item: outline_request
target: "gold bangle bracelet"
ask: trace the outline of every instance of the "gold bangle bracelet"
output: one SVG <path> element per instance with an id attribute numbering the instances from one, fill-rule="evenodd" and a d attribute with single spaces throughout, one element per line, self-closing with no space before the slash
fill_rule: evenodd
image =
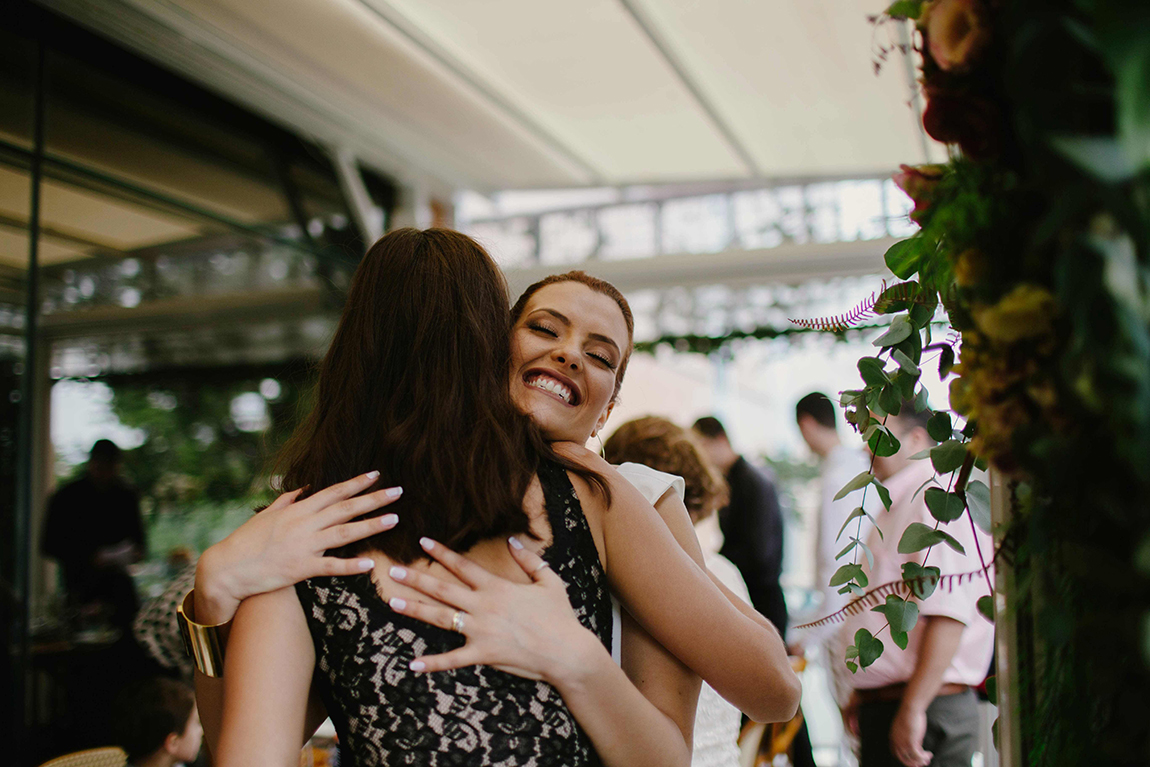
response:
<path id="1" fill-rule="evenodd" d="M 206 676 L 218 678 L 223 676 L 224 664 L 224 654 L 221 639 L 222 630 L 229 626 L 230 621 L 215 625 L 206 625 L 194 622 L 194 588 L 185 595 L 177 609 L 177 621 L 187 654 L 192 658 L 197 669 Z"/>

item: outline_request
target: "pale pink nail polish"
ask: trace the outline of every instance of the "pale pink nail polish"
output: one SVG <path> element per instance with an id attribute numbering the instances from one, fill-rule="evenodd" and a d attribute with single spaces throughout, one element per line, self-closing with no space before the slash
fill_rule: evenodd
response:
<path id="1" fill-rule="evenodd" d="M 389 600 L 389 604 L 391 608 L 397 611 L 402 611 L 406 606 L 406 601 L 400 598 L 396 597 Z"/>
<path id="2" fill-rule="evenodd" d="M 385 492 L 386 497 L 392 499 L 397 498 L 401 496 L 403 492 L 403 487 L 396 487 L 388 488 Z"/>
<path id="3" fill-rule="evenodd" d="M 380 475 L 379 471 L 374 470 L 363 475 L 367 478 L 372 480 L 377 479 Z"/>
<path id="4" fill-rule="evenodd" d="M 523 550 L 524 546 L 520 540 L 516 536 L 512 536 L 508 539 L 511 547 L 518 550 Z"/>
<path id="5" fill-rule="evenodd" d="M 425 669 L 426 665 L 423 661 L 419 660 L 413 660 L 409 665 L 409 669 L 416 671 L 421 671 Z"/>
<path id="6" fill-rule="evenodd" d="M 357 566 L 361 571 L 365 571 L 373 569 L 376 563 L 371 559 L 360 559 L 357 564 Z"/>
<path id="7" fill-rule="evenodd" d="M 432 549 L 435 543 L 429 538 L 425 537 L 421 537 L 419 541 L 421 547 L 428 551 Z"/>
<path id="8" fill-rule="evenodd" d="M 392 513 L 381 516 L 379 520 L 380 526 L 386 529 L 395 526 L 398 522 L 398 515 Z"/>
<path id="9" fill-rule="evenodd" d="M 389 574 L 392 578 L 397 580 L 401 580 L 405 578 L 407 573 L 406 569 L 396 566 L 390 568 Z"/>

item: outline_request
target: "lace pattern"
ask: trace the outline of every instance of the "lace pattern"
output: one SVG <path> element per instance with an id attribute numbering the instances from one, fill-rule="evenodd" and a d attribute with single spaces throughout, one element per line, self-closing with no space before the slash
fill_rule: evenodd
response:
<path id="1" fill-rule="evenodd" d="M 428 674 L 409 671 L 408 664 L 418 656 L 449 651 L 463 645 L 463 637 L 393 612 L 379 596 L 369 574 L 355 576 L 311 579 L 296 586 L 317 651 L 317 676 L 328 711 L 341 737 L 341 766 L 425 765 L 431 767 L 474 765 L 498 767 L 596 766 L 601 764 L 590 743 L 554 687 L 544 682 L 524 679 L 490 667 L 478 666 Z M 579 501 L 563 468 L 546 463 L 539 472 L 553 540 L 542 556 L 567 585 L 568 597 L 579 620 L 610 649 L 612 624 L 605 576 Z"/>

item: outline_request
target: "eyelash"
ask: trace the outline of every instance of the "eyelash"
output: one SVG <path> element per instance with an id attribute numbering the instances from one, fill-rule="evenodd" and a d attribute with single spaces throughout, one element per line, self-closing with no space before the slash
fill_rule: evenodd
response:
<path id="1" fill-rule="evenodd" d="M 551 328 L 541 323 L 528 323 L 528 327 L 533 330 L 544 333 L 554 338 L 558 338 L 558 333 Z M 598 360 L 609 370 L 614 371 L 616 366 L 606 356 L 594 353 L 589 353 L 590 356 Z"/>

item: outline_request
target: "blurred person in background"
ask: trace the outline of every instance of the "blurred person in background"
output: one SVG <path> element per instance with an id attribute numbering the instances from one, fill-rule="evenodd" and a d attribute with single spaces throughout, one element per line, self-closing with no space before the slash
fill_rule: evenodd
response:
<path id="1" fill-rule="evenodd" d="M 723 425 L 717 418 L 709 416 L 698 419 L 693 426 L 699 443 L 712 463 L 724 476 L 729 488 L 729 502 L 718 513 L 719 523 L 724 540 L 719 553 L 736 565 L 746 583 L 754 608 L 775 625 L 781 635 L 785 636 L 788 618 L 786 605 L 780 582 L 783 561 L 784 527 L 777 491 L 772 479 L 734 450 Z"/>
<path id="2" fill-rule="evenodd" d="M 855 729 L 861 741 L 860 767 L 968 767 L 978 744 L 979 715 L 973 687 L 983 683 L 993 651 L 994 626 L 978 613 L 977 599 L 988 592 L 987 580 L 980 576 L 960 584 L 939 584 L 928 598 L 918 600 L 919 618 L 909 633 L 905 651 L 888 640 L 879 659 L 850 677 L 854 689 L 847 711 L 847 724 Z M 911 402 L 903 402 L 899 414 L 888 416 L 885 422 L 901 444 L 896 455 L 873 458 L 873 471 L 891 493 L 891 509 L 880 518 L 879 528 L 886 530 L 883 538 L 873 527 L 867 541 L 875 560 L 871 567 L 864 557 L 862 564 L 872 587 L 902 580 L 902 565 L 912 562 L 922 565 L 927 551 L 899 554 L 898 545 L 903 532 L 912 522 L 936 527 L 920 490 L 935 478 L 931 460 L 911 460 L 911 456 L 935 445 L 926 428 L 930 411 L 916 412 Z M 964 554 L 943 543 L 930 548 L 929 564 L 940 569 L 942 575 L 968 573 L 981 569 L 978 550 L 989 556 L 993 547 L 991 537 L 962 518 L 944 528 L 963 548 Z M 865 628 L 877 637 L 887 622 L 881 613 L 865 610 L 847 618 L 843 629 L 848 638 Z M 986 576 L 993 583 L 993 565 Z"/>
<path id="3" fill-rule="evenodd" d="M 842 548 L 840 531 L 857 503 L 854 497 L 846 497 L 834 500 L 840 489 L 856 476 L 869 469 L 869 455 L 861 449 L 850 448 L 842 444 L 837 429 L 834 403 L 823 393 L 813 392 L 800 399 L 796 405 L 796 421 L 803 439 L 809 448 L 818 458 L 820 466 L 818 515 L 816 521 L 816 587 L 822 594 L 822 601 L 806 619 L 812 621 L 830 615 L 846 605 L 850 597 L 829 584 L 839 564 L 834 557 Z M 792 645 L 793 651 L 802 655 L 810 647 L 819 646 L 823 665 L 827 666 L 834 699 L 840 710 L 845 710 L 851 695 L 850 673 L 844 662 L 845 649 L 848 643 L 840 623 L 834 622 L 802 632 Z M 858 746 L 856 738 L 847 730 L 840 756 L 841 764 L 853 763 Z M 872 525 L 866 518 L 860 518 L 860 529 L 851 532 L 864 540 Z"/>
<path id="4" fill-rule="evenodd" d="M 83 617 L 104 614 L 112 625 L 127 632 L 139 606 L 134 584 L 127 570 L 128 566 L 141 560 L 146 550 L 145 535 L 140 516 L 138 494 L 121 477 L 122 455 L 120 448 L 110 440 L 102 439 L 93 444 L 83 477 L 59 488 L 50 500 L 41 545 L 43 553 L 56 559 L 62 568 L 65 587 L 69 601 L 80 609 Z"/>
<path id="5" fill-rule="evenodd" d="M 184 683 L 161 677 L 152 677 L 128 686 L 116 698 L 113 705 L 113 718 L 112 741 L 127 753 L 129 767 L 166 767 L 195 762 L 200 752 L 203 735 L 192 689 Z"/>
<path id="6" fill-rule="evenodd" d="M 623 423 L 604 444 L 606 461 L 618 465 L 619 472 L 642 491 L 646 485 L 645 472 L 636 473 L 635 468 L 650 467 L 671 480 L 671 486 L 657 485 L 653 493 L 645 493 L 652 504 L 659 499 L 649 497 L 673 487 L 681 494 L 702 548 L 706 567 L 731 591 L 749 603 L 749 594 L 737 567 L 718 553 L 723 541 L 715 513 L 727 500 L 726 483 L 688 431 L 661 417 L 649 416 Z M 737 767 L 739 760 L 738 740 L 741 718 L 740 711 L 722 698 L 710 685 L 704 684 L 700 692 L 695 722 L 692 759 L 692 767 Z M 624 612 L 622 621 L 631 621 L 631 617 Z"/>

